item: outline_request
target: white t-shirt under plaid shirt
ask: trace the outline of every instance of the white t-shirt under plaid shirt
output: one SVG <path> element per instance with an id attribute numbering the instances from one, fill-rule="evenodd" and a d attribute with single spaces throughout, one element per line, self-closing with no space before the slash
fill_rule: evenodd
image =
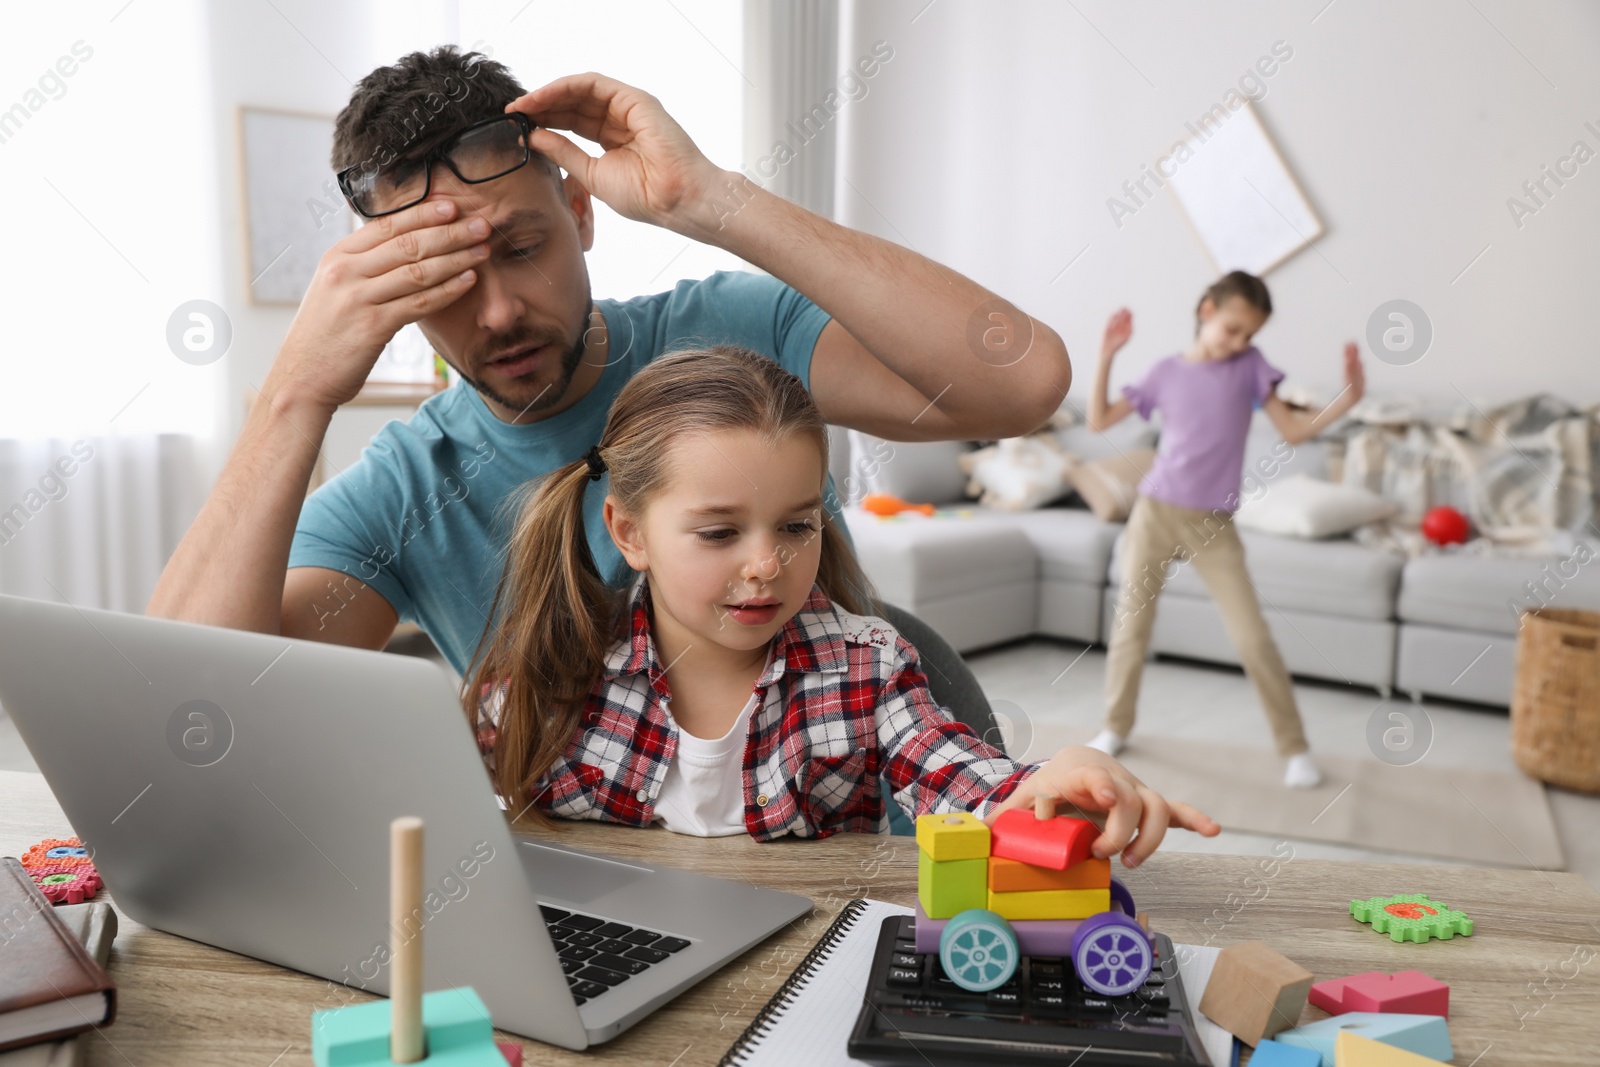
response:
<path id="1" fill-rule="evenodd" d="M 705 739 L 690 734 L 679 725 L 677 751 L 668 767 L 655 804 L 655 817 L 668 831 L 697 836 L 723 836 L 747 833 L 744 816 L 743 757 L 751 714 L 761 701 L 753 691 L 736 721 L 720 739 Z"/>

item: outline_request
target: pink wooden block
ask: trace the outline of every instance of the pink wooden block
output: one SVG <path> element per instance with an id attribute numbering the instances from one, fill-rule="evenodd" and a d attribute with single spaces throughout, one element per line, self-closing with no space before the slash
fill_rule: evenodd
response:
<path id="1" fill-rule="evenodd" d="M 503 1041 L 497 1041 L 496 1046 L 506 1060 L 509 1067 L 522 1067 L 522 1048 L 519 1044 Z"/>
<path id="2" fill-rule="evenodd" d="M 1332 1015 L 1359 1012 L 1432 1015 L 1448 1017 L 1449 987 L 1418 970 L 1389 974 L 1375 971 L 1313 984 L 1309 996 L 1310 1003 Z"/>
<path id="3" fill-rule="evenodd" d="M 1001 813 L 991 826 L 991 855 L 1054 870 L 1064 870 L 1090 857 L 1090 847 L 1101 832 L 1088 820 L 1062 816 L 1039 820 L 1032 810 L 1016 808 Z"/>

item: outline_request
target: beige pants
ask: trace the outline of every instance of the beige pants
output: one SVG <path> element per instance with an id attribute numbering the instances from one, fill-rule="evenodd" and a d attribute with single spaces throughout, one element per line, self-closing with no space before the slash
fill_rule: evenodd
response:
<path id="1" fill-rule="evenodd" d="M 1308 750 L 1294 698 L 1291 680 L 1276 644 L 1266 624 L 1246 568 L 1243 547 L 1229 513 L 1179 507 L 1140 494 L 1131 512 L 1122 544 L 1122 587 L 1109 639 L 1107 670 L 1107 727 L 1125 738 L 1133 728 L 1142 670 L 1155 618 L 1156 601 L 1165 583 L 1169 561 L 1179 558 L 1198 572 L 1222 616 L 1225 629 L 1268 716 L 1279 754 L 1287 756 Z"/>

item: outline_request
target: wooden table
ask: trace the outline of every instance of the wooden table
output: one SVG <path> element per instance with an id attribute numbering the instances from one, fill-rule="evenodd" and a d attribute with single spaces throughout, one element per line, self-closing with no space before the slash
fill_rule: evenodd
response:
<path id="1" fill-rule="evenodd" d="M 1297 858 L 1286 841 L 1273 858 L 1159 853 L 1138 870 L 1118 872 L 1153 923 L 1179 943 L 1222 945 L 1260 938 L 1325 979 L 1371 970 L 1421 969 L 1452 986 L 1450 1025 L 1459 1064 L 1492 1067 L 1592 1063 L 1599 1047 L 1600 896 L 1574 874 L 1316 861 Z M 748 838 L 696 839 L 655 831 L 576 822 L 562 840 L 622 857 L 693 864 L 705 872 L 811 896 L 818 906 L 812 915 L 752 950 L 615 1040 L 581 1055 L 519 1038 L 529 1064 L 620 1063 L 677 1067 L 716 1062 L 849 898 L 863 895 L 909 905 L 915 897 L 916 853 L 912 838 L 860 835 L 759 844 Z M 108 964 L 119 989 L 118 1019 L 90 1042 L 89 1064 L 143 1067 L 303 1067 L 311 1064 L 309 1030 L 312 1011 L 329 1005 L 324 980 L 144 927 L 118 912 L 121 925 Z M 1420 891 L 1465 911 L 1477 921 L 1474 936 L 1420 945 L 1394 943 L 1347 916 L 1350 899 Z M 72 832 L 41 775 L 0 771 L 0 854 L 16 855 L 41 838 Z M 1324 1017 L 1309 1007 L 1301 1022 Z"/>

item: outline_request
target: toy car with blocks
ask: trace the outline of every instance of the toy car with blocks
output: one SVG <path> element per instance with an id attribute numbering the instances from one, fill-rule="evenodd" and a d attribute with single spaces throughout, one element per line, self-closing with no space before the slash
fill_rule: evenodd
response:
<path id="1" fill-rule="evenodd" d="M 1070 962 L 1083 986 L 1109 998 L 1137 991 L 1151 974 L 1154 957 L 1150 936 L 1137 917 L 1132 896 L 1110 873 L 1109 860 L 1092 858 L 1089 847 L 1101 831 L 1088 820 L 1055 815 L 1053 800 L 1040 797 L 1033 811 L 1014 809 L 1001 813 L 990 827 L 971 814 L 929 814 L 916 819 L 919 866 L 916 951 L 937 954 L 946 976 L 963 989 L 981 993 L 1001 987 L 1016 974 L 1022 956 L 1062 957 Z"/>

